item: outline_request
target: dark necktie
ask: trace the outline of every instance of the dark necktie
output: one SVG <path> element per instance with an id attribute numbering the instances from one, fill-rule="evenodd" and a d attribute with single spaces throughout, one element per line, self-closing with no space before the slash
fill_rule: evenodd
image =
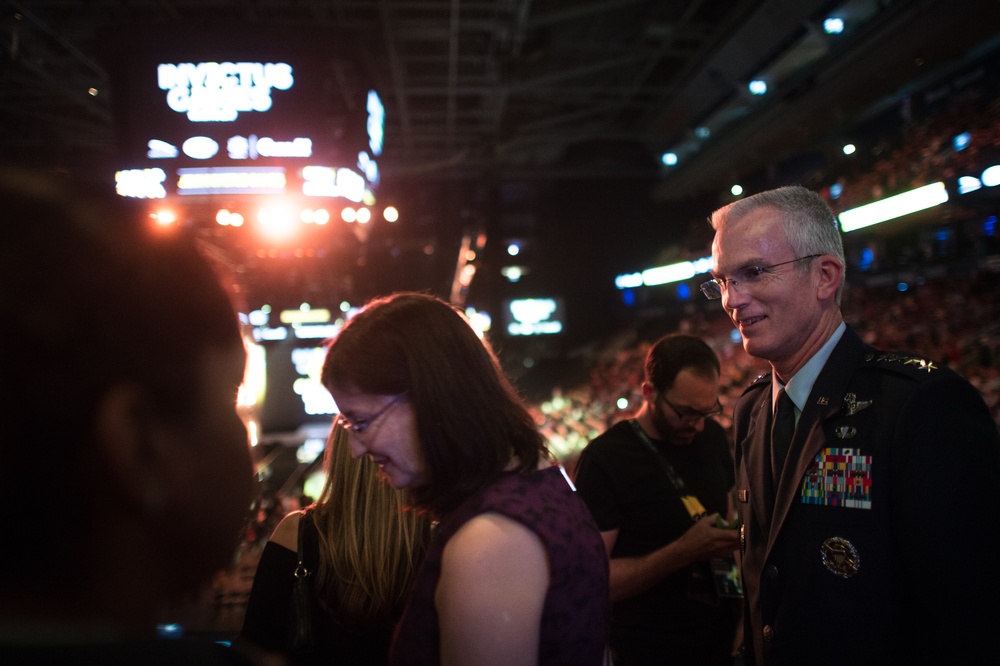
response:
<path id="1" fill-rule="evenodd" d="M 772 425 L 771 436 L 771 454 L 772 476 L 774 483 L 774 488 L 777 489 L 783 466 L 795 428 L 795 421 L 794 404 L 783 388 L 779 391 L 776 409 Z"/>

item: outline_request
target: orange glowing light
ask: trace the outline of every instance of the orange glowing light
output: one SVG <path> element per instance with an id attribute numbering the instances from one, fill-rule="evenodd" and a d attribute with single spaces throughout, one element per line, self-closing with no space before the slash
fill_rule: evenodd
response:
<path id="1" fill-rule="evenodd" d="M 297 229 L 297 222 L 293 212 L 286 206 L 267 206 L 259 210 L 258 217 L 261 230 L 264 235 L 274 240 L 280 240 L 287 239 L 294 235 Z"/>
<path id="2" fill-rule="evenodd" d="M 160 209 L 153 214 L 152 216 L 160 226 L 168 226 L 174 224 L 177 220 L 177 216 L 172 210 L 166 209 Z"/>

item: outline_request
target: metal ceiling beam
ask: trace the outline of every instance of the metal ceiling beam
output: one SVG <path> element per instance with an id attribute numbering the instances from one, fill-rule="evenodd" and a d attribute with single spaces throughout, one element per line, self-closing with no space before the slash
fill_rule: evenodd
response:
<path id="1" fill-rule="evenodd" d="M 447 136 L 446 147 L 449 151 L 453 149 L 454 140 L 453 136 L 456 112 L 456 88 L 458 76 L 458 56 L 460 25 L 460 19 L 459 0 L 451 0 L 450 14 L 449 18 L 448 55 L 446 118 L 445 124 Z"/>
<path id="2" fill-rule="evenodd" d="M 408 102 L 405 87 L 404 75 L 402 71 L 400 57 L 396 49 L 395 32 L 388 0 L 380 0 L 379 6 L 382 28 L 383 40 L 386 52 L 387 61 L 393 85 L 393 96 L 397 106 L 396 110 L 400 119 L 400 125 L 403 130 L 403 142 L 412 148 L 409 144 L 409 137 L 412 128 L 408 110 Z"/>
<path id="3" fill-rule="evenodd" d="M 613 13 L 631 5 L 646 4 L 649 0 L 599 0 L 585 4 L 576 4 L 570 8 L 551 12 L 532 18 L 529 24 L 529 29 L 535 29 L 541 27 L 578 20 L 582 18 L 596 15 Z"/>

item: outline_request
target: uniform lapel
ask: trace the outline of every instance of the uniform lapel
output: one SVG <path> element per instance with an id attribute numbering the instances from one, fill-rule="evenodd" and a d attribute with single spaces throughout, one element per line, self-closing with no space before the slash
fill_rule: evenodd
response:
<path id="1" fill-rule="evenodd" d="M 802 413 L 790 446 L 789 455 L 774 502 L 768 548 L 773 544 L 793 503 L 799 500 L 802 479 L 815 456 L 828 444 L 824 432 L 824 423 L 840 411 L 851 379 L 864 353 L 870 348 L 863 343 L 853 329 L 849 325 L 816 380 Z"/>
<path id="2" fill-rule="evenodd" d="M 757 404 L 752 409 L 748 431 L 751 435 L 744 444 L 744 451 L 751 451 L 750 455 L 744 454 L 743 459 L 745 463 L 749 489 L 752 494 L 750 504 L 757 520 L 766 535 L 774 504 L 770 473 L 770 459 L 764 453 L 769 450 L 769 427 L 771 414 L 770 397 L 770 390 L 763 390 Z"/>

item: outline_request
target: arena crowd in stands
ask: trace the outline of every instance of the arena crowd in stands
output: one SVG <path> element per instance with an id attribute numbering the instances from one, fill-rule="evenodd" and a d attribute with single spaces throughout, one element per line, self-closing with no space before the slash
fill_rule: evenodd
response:
<path id="1" fill-rule="evenodd" d="M 821 192 L 835 213 L 837 213 L 937 181 L 950 181 L 962 175 L 978 175 L 984 167 L 1000 162 L 1000 95 L 988 84 L 966 88 L 950 96 L 938 104 L 941 108 L 923 117 L 910 113 L 906 104 L 899 110 L 902 126 L 898 133 L 880 135 L 873 145 L 858 145 L 858 153 L 842 163 L 848 165 L 845 172 L 838 175 Z"/>

